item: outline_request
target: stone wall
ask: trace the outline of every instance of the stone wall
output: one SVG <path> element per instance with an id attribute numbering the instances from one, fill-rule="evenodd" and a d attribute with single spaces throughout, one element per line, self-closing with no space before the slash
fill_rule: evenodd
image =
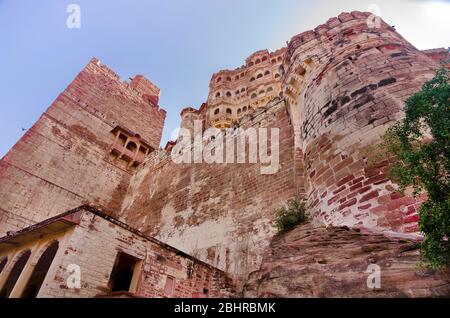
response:
<path id="1" fill-rule="evenodd" d="M 283 79 L 284 94 L 287 101 L 296 137 L 296 148 L 303 152 L 309 205 L 318 219 L 328 224 L 371 228 L 384 231 L 405 232 L 417 232 L 417 208 L 423 197 L 416 199 L 410 196 L 404 196 L 395 191 L 396 185 L 390 181 L 387 173 L 392 158 L 381 157 L 376 147 L 387 128 L 396 120 L 403 116 L 404 101 L 411 95 L 420 90 L 422 84 L 433 77 L 438 66 L 435 62 L 411 45 L 390 26 L 383 21 L 376 27 L 370 28 L 367 22 L 369 14 L 358 12 L 344 13 L 311 31 L 307 31 L 292 38 L 289 43 L 283 66 L 285 73 Z"/>
<path id="2" fill-rule="evenodd" d="M 296 195 L 293 143 L 293 135 L 285 107 L 284 102 L 276 99 L 267 106 L 244 118 L 241 122 L 241 128 L 256 127 L 279 128 L 280 151 L 279 170 L 273 174 L 261 174 L 261 164 L 243 163 L 210 164 L 204 163 L 180 164 L 175 163 L 163 153 L 161 158 L 146 162 L 133 177 L 121 214 L 123 221 L 140 230 L 240 278 L 245 277 L 247 273 L 258 268 L 261 260 L 261 253 L 274 233 L 273 220 L 274 210 L 286 200 Z"/>
<path id="3" fill-rule="evenodd" d="M 28 249 L 33 252 L 16 285 L 24 287 L 39 258 L 50 243 L 58 241 L 59 247 L 37 297 L 74 297 L 79 298 L 111 295 L 110 278 L 119 252 L 124 253 L 138 260 L 131 285 L 128 294 L 134 297 L 229 297 L 233 292 L 233 286 L 229 278 L 221 271 L 152 238 L 146 236 L 90 207 L 86 206 L 67 212 L 60 218 L 44 221 L 42 227 L 38 224 L 22 233 L 0 240 L 0 259 L 5 255 L 10 260 L 0 277 L 0 284 L 8 274 L 19 254 Z M 76 273 L 72 264 L 79 266 L 80 286 L 67 284 Z M 168 275 L 175 281 L 170 293 L 165 288 Z M 58 230 L 58 222 L 67 222 L 69 219 L 74 225 Z M 15 287 L 11 296 L 20 297 L 21 291 Z M 8 244 L 9 240 L 19 240 L 22 244 Z M 33 236 L 33 232 L 39 234 Z"/>
<path id="4" fill-rule="evenodd" d="M 116 212 L 120 209 L 132 172 L 114 164 L 108 159 L 109 148 L 115 137 L 111 130 L 117 126 L 124 127 L 138 134 L 154 148 L 159 147 L 165 115 L 165 111 L 144 98 L 139 91 L 132 89 L 128 83 L 121 82 L 118 76 L 94 58 L 18 142 L 0 162 L 0 236 L 10 230 L 14 230 L 37 222 L 85 203 L 97 205 L 108 211 Z"/>

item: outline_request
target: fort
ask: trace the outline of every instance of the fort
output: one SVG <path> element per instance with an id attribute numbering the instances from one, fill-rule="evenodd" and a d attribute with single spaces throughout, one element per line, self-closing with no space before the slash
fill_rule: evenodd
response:
<path id="1" fill-rule="evenodd" d="M 450 296 L 450 277 L 448 272 L 429 272 L 416 268 L 420 238 L 417 210 L 425 195 L 401 194 L 387 173 L 392 159 L 379 157 L 374 149 L 389 126 L 401 117 L 404 101 L 420 89 L 422 84 L 432 78 L 439 67 L 450 67 L 449 49 L 418 50 L 383 20 L 376 26 L 366 23 L 371 13 L 355 12 L 340 14 L 314 29 L 294 36 L 285 47 L 273 52 L 263 50 L 253 53 L 238 69 L 221 71 L 212 75 L 207 101 L 198 108 L 189 107 L 182 109 L 180 127 L 189 130 L 193 139 L 195 122 L 201 121 L 203 129 L 278 129 L 278 167 L 274 173 L 263 174 L 264 162 L 229 163 L 175 163 L 170 155 L 180 141 L 171 141 L 162 149 L 160 145 L 166 113 L 159 105 L 159 88 L 143 76 L 138 74 L 127 83 L 97 59 L 93 58 L 0 162 L 0 297 L 285 297 Z M 277 234 L 273 225 L 275 209 L 294 196 L 305 198 L 313 221 L 286 234 Z M 383 270 L 382 290 L 367 289 L 364 271 L 373 262 Z M 80 270 L 79 284 L 72 288 L 66 282 L 73 273 L 71 264 Z"/>

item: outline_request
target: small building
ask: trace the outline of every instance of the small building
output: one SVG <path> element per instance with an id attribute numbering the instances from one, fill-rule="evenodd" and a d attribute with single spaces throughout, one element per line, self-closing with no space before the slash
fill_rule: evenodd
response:
<path id="1" fill-rule="evenodd" d="M 0 238 L 0 298 L 69 297 L 183 297 L 187 298 L 208 297 L 227 297 L 233 294 L 231 281 L 226 274 L 218 269 L 138 231 L 90 206 L 83 206 L 51 218 L 16 232 L 9 232 L 7 236 Z"/>

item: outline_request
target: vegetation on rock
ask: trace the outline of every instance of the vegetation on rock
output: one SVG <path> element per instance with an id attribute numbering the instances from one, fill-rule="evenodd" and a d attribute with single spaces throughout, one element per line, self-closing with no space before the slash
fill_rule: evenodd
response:
<path id="1" fill-rule="evenodd" d="M 440 69 L 432 80 L 425 83 L 420 91 L 409 98 L 406 102 L 404 119 L 394 124 L 385 134 L 383 146 L 386 151 L 397 158 L 390 171 L 392 177 L 400 186 L 402 191 L 409 187 L 414 189 L 414 195 L 425 192 L 428 198 L 421 206 L 419 210 L 419 227 L 424 236 L 422 244 L 422 255 L 429 261 L 431 266 L 436 268 L 447 264 L 450 260 L 450 252 L 448 240 L 450 236 L 450 75 L 448 70 Z"/>
<path id="2" fill-rule="evenodd" d="M 309 214 L 307 213 L 306 202 L 299 198 L 294 198 L 287 201 L 285 205 L 279 208 L 275 211 L 276 215 L 275 223 L 275 227 L 280 231 L 286 231 L 292 228 L 297 225 L 305 223 L 309 218 Z"/>

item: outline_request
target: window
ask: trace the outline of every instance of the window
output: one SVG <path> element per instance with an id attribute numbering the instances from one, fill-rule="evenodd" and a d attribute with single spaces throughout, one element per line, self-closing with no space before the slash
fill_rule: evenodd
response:
<path id="1" fill-rule="evenodd" d="M 240 93 L 238 89 L 235 93 L 237 95 Z"/>
<path id="2" fill-rule="evenodd" d="M 131 152 L 135 152 L 137 148 L 137 147 L 136 143 L 132 141 L 128 142 L 128 143 L 126 147 L 126 149 L 130 150 Z"/>
<path id="3" fill-rule="evenodd" d="M 257 97 L 256 93 L 253 93 L 251 96 L 251 98 L 256 98 Z"/>
<path id="4" fill-rule="evenodd" d="M 217 81 L 215 82 L 219 83 L 221 81 L 221 77 L 217 78 Z"/>
<path id="5" fill-rule="evenodd" d="M 226 94 L 227 97 L 231 97 L 232 96 L 231 92 L 228 91 Z"/>
<path id="6" fill-rule="evenodd" d="M 267 56 L 264 56 L 262 59 L 262 61 L 266 61 L 268 59 Z"/>
<path id="7" fill-rule="evenodd" d="M 259 64 L 261 62 L 260 59 L 257 59 L 255 62 L 255 64 Z"/>
<path id="8" fill-rule="evenodd" d="M 8 298 L 21 274 L 23 269 L 25 266 L 31 254 L 31 250 L 26 250 L 18 259 L 11 270 L 10 274 L 9 274 L 8 278 L 0 292 L 0 298 Z"/>
<path id="9" fill-rule="evenodd" d="M 119 141 L 122 146 L 125 146 L 127 140 L 127 136 L 123 135 L 125 134 L 119 133 Z"/>
<path id="10" fill-rule="evenodd" d="M 215 109 L 214 113 L 215 115 L 219 114 L 220 110 L 218 107 L 217 109 Z"/>
<path id="11" fill-rule="evenodd" d="M 247 110 L 247 106 L 244 106 L 243 109 L 244 112 L 248 111 Z"/>
<path id="12" fill-rule="evenodd" d="M 276 59 L 272 59 L 271 61 L 273 64 L 276 63 Z"/>
<path id="13" fill-rule="evenodd" d="M 227 108 L 226 111 L 227 114 L 232 114 L 232 110 L 229 108 Z"/>
<path id="14" fill-rule="evenodd" d="M 258 79 L 264 76 L 260 73 L 260 74 L 257 75 L 257 77 Z"/>
<path id="15" fill-rule="evenodd" d="M 243 88 L 242 87 L 241 92 L 245 92 L 245 88 Z"/>
<path id="16" fill-rule="evenodd" d="M 261 95 L 265 93 L 264 92 L 266 91 L 262 90 L 258 93 Z"/>
<path id="17" fill-rule="evenodd" d="M 55 241 L 44 251 L 34 268 L 33 272 L 27 283 L 21 296 L 23 298 L 36 298 L 39 291 L 49 269 L 55 256 L 58 249 L 59 245 L 58 241 Z"/>
<path id="18" fill-rule="evenodd" d="M 216 98 L 220 97 L 220 92 L 217 92 L 215 96 Z"/>
<path id="19" fill-rule="evenodd" d="M 282 59 L 280 55 L 277 59 L 277 61 L 281 61 Z"/>
<path id="20" fill-rule="evenodd" d="M 271 87 L 270 86 L 267 90 L 267 92 L 269 92 L 273 91 L 273 88 Z"/>
<path id="21" fill-rule="evenodd" d="M 231 77 L 229 75 L 226 79 L 227 81 L 231 81 Z"/>
<path id="22" fill-rule="evenodd" d="M 250 61 L 249 66 L 253 66 L 254 64 L 255 63 L 251 62 Z"/>
<path id="23" fill-rule="evenodd" d="M 6 266 L 8 259 L 8 257 L 7 256 L 3 257 L 0 261 L 0 274 L 1 274 L 3 270 Z"/>
<path id="24" fill-rule="evenodd" d="M 140 146 L 139 149 L 139 153 L 143 155 L 146 155 L 148 149 L 146 147 Z"/>
<path id="25" fill-rule="evenodd" d="M 276 73 L 275 76 L 275 78 L 279 78 L 280 76 L 280 74 Z"/>
<path id="26" fill-rule="evenodd" d="M 239 75 L 236 75 L 235 78 L 235 80 L 239 80 Z"/>
<path id="27" fill-rule="evenodd" d="M 110 280 L 111 292 L 126 291 L 130 291 L 131 284 L 133 277 L 135 273 L 136 266 L 139 260 L 132 256 L 122 252 L 119 252 L 116 259 L 116 262 L 111 274 Z"/>
<path id="28" fill-rule="evenodd" d="M 267 72 L 266 70 L 264 74 L 265 76 L 270 74 L 271 73 L 267 70 Z"/>
<path id="29" fill-rule="evenodd" d="M 166 277 L 166 281 L 164 289 L 164 295 L 167 296 L 172 296 L 174 289 L 175 284 L 175 280 L 174 277 L 168 276 Z"/>
<path id="30" fill-rule="evenodd" d="M 241 113 L 241 109 L 240 108 L 237 110 L 237 114 L 240 114 Z"/>
<path id="31" fill-rule="evenodd" d="M 253 76 L 250 80 L 250 81 L 254 81 L 255 79 Z"/>

